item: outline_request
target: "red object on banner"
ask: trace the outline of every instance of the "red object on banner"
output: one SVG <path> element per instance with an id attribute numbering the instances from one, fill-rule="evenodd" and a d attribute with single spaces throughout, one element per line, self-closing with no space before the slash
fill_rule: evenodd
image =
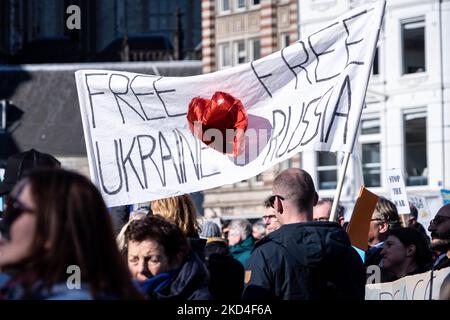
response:
<path id="1" fill-rule="evenodd" d="M 248 124 L 248 118 L 247 113 L 241 101 L 229 94 L 224 92 L 215 92 L 211 99 L 198 97 L 193 98 L 190 102 L 187 117 L 190 129 L 199 139 L 209 146 L 222 153 L 237 156 L 243 151 L 245 134 Z M 207 131 L 210 129 L 215 129 L 219 131 L 212 130 Z"/>

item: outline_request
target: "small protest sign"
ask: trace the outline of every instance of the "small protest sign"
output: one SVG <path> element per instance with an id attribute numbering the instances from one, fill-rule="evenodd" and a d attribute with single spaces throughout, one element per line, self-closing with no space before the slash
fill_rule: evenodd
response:
<path id="1" fill-rule="evenodd" d="M 395 168 L 387 170 L 387 179 L 389 190 L 390 190 L 391 200 L 396 206 L 399 214 L 409 214 L 410 210 L 408 200 L 406 189 L 402 173 L 400 169 Z"/>

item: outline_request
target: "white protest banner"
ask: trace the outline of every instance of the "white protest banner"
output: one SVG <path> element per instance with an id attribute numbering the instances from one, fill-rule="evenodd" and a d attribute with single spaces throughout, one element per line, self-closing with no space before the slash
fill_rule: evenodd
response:
<path id="1" fill-rule="evenodd" d="M 136 203 L 203 190 L 248 179 L 304 150 L 341 151 L 351 152 L 365 98 L 372 63 L 385 6 L 385 0 L 353 10 L 294 44 L 261 59 L 210 74 L 180 78 L 155 76 L 103 70 L 83 70 L 75 72 L 91 177 L 101 191 L 108 206 Z"/>
<path id="2" fill-rule="evenodd" d="M 394 168 L 396 169 L 391 169 L 387 170 L 387 178 L 392 202 L 396 205 L 399 214 L 409 214 L 410 211 L 406 189 L 402 173 L 400 169 Z"/>
<path id="3" fill-rule="evenodd" d="M 420 274 L 405 277 L 393 282 L 377 284 L 370 284 L 366 285 L 366 289 L 365 300 L 429 300 L 430 294 L 430 289 L 432 288 L 431 296 L 432 300 L 439 300 L 439 293 L 441 285 L 446 276 L 450 273 L 450 267 L 433 272 L 433 278 L 431 282 L 431 271 Z"/>

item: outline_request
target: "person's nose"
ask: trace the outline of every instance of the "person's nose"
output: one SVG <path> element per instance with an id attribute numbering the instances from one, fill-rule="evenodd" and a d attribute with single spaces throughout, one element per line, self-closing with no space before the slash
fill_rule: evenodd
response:
<path id="1" fill-rule="evenodd" d="M 437 230 L 436 226 L 434 222 L 430 222 L 428 229 L 429 232 L 433 232 Z"/>
<path id="2" fill-rule="evenodd" d="M 140 259 L 138 269 L 139 273 L 143 275 L 148 275 L 149 273 L 149 271 L 146 259 Z"/>

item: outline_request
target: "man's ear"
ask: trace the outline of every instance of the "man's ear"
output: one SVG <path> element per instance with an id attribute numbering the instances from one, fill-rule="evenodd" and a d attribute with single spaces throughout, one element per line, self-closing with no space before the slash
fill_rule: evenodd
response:
<path id="1" fill-rule="evenodd" d="M 284 213 L 283 212 L 283 206 L 281 202 L 281 199 L 279 197 L 275 197 L 275 202 L 274 200 L 275 208 L 276 212 L 280 214 Z"/>
<path id="2" fill-rule="evenodd" d="M 388 231 L 389 227 L 388 223 L 384 222 L 382 224 L 381 222 L 378 226 L 378 229 L 379 233 L 386 233 Z"/>

